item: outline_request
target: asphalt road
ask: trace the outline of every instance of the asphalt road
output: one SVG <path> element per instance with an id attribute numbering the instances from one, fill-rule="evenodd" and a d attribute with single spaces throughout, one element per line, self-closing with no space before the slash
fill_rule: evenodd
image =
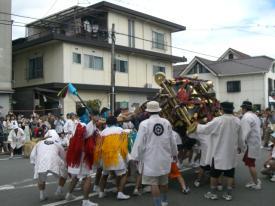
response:
<path id="1" fill-rule="evenodd" d="M 77 200 L 69 202 L 57 200 L 54 197 L 54 193 L 57 185 L 56 180 L 51 175 L 48 180 L 47 193 L 50 199 L 44 202 L 39 202 L 39 193 L 35 182 L 32 178 L 33 174 L 33 169 L 31 164 L 29 164 L 29 160 L 20 158 L 12 160 L 9 160 L 7 156 L 0 155 L 0 206 L 59 206 L 57 205 L 77 206 L 81 205 L 82 196 L 80 191 L 75 191 L 75 195 L 78 197 Z M 236 187 L 233 194 L 233 200 L 229 202 L 226 201 L 221 198 L 218 200 L 207 200 L 202 196 L 209 190 L 209 185 L 207 181 L 199 188 L 194 188 L 193 183 L 195 177 L 194 173 L 194 169 L 187 169 L 182 173 L 187 183 L 191 188 L 191 193 L 187 195 L 182 194 L 179 190 L 179 185 L 175 182 L 169 182 L 170 189 L 168 194 L 169 206 L 176 206 L 180 205 L 197 206 L 201 205 L 208 206 L 247 206 L 245 205 L 254 206 L 268 205 L 272 206 L 275 205 L 275 183 L 271 182 L 263 176 L 259 175 L 262 182 L 263 189 L 259 191 L 252 191 L 245 188 L 244 186 L 249 179 L 248 172 L 240 160 L 238 166 L 236 169 Z M 100 206 L 153 206 L 150 194 L 146 193 L 141 196 L 132 196 L 130 200 L 120 201 L 115 199 L 115 193 L 111 191 L 114 186 L 110 184 L 108 188 L 110 190 L 104 199 L 99 199 L 93 192 L 90 199 L 95 202 L 99 203 Z M 125 194 L 131 194 L 133 190 L 133 184 L 128 182 Z M 267 154 L 266 150 L 262 150 L 262 160 L 258 162 L 258 170 L 260 167 Z"/>

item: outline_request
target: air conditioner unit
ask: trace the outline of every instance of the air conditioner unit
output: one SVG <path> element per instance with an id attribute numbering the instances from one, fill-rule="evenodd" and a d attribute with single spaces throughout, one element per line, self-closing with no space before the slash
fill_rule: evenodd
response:
<path id="1" fill-rule="evenodd" d="M 145 88 L 152 88 L 152 84 L 150 83 L 146 83 L 145 86 Z"/>

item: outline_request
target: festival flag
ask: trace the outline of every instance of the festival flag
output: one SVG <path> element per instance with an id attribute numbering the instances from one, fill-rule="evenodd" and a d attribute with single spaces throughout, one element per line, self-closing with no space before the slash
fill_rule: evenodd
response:
<path id="1" fill-rule="evenodd" d="M 72 94 L 77 96 L 78 94 L 77 89 L 72 85 L 74 84 L 69 83 L 69 84 L 65 86 L 65 87 L 61 89 L 57 95 L 58 97 L 65 98 L 68 92 Z"/>
<path id="2" fill-rule="evenodd" d="M 78 94 L 77 90 L 70 82 L 68 85 L 68 89 L 70 93 L 77 96 Z"/>

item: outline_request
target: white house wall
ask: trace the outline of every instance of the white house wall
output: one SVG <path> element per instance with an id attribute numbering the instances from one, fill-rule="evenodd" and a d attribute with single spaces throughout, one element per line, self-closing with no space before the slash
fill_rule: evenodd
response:
<path id="1" fill-rule="evenodd" d="M 153 24 L 151 24 L 147 22 L 136 19 L 134 19 L 135 29 L 135 35 L 133 35 L 139 38 L 135 38 L 135 48 L 158 52 L 167 54 L 171 55 L 172 54 L 171 47 L 167 46 L 166 45 L 164 50 L 158 49 L 152 47 L 152 42 L 153 36 L 152 38 L 153 31 L 164 33 L 165 39 L 165 44 L 170 45 L 171 41 L 171 32 L 168 30 L 159 27 Z M 128 17 L 123 15 L 112 12 L 108 12 L 108 29 L 110 32 L 112 28 L 112 24 L 115 24 L 115 30 L 116 32 L 124 34 L 125 35 L 117 34 L 116 35 L 116 44 L 124 46 L 129 46 L 128 37 Z M 109 39 L 109 43 L 111 43 L 111 39 Z M 148 41 L 140 40 L 144 39 Z"/>
<path id="2" fill-rule="evenodd" d="M 265 103 L 264 90 L 265 92 L 264 78 L 264 74 L 256 74 L 254 75 L 242 75 L 236 76 L 220 77 L 219 82 L 219 100 L 222 101 L 229 101 L 234 102 L 235 110 L 235 111 L 239 111 L 242 101 L 246 100 L 250 101 L 254 104 L 260 104 L 262 109 L 266 106 Z M 241 92 L 228 93 L 227 90 L 227 81 L 241 81 Z"/>
<path id="3" fill-rule="evenodd" d="M 219 99 L 220 99 L 219 86 L 219 82 L 218 78 L 211 73 L 199 73 L 198 75 L 197 73 L 198 79 L 199 79 L 212 81 L 214 86 L 214 89 L 216 93 L 216 98 Z M 192 78 L 195 75 L 191 74 L 189 75 L 184 75 L 184 76 Z"/>
<path id="4" fill-rule="evenodd" d="M 11 91 L 12 85 L 11 86 L 12 72 L 12 59 L 11 61 L 12 54 L 11 56 L 12 50 L 12 26 L 4 25 L 4 23 L 0 24 L 0 37 L 1 35 L 0 42 L 0 69 L 1 73 L 0 78 L 0 90 L 2 90 Z M 11 1 L 7 0 L 2 0 L 4 1 L 0 1 L 0 7 L 2 12 L 5 12 L 10 13 L 11 11 Z M 6 14 L 0 13 L 0 20 L 6 22 L 4 21 L 10 22 L 11 20 L 11 16 Z"/>
<path id="5" fill-rule="evenodd" d="M 83 84 L 110 85 L 111 63 L 111 55 L 110 51 L 75 45 L 73 44 L 65 43 L 63 44 L 64 60 L 63 58 L 64 66 L 64 82 L 69 82 Z M 153 73 L 153 65 L 161 66 L 165 66 L 167 78 L 172 78 L 172 67 L 171 63 L 159 61 L 154 61 L 148 58 L 133 55 L 118 54 L 117 53 L 115 58 L 128 61 L 128 73 L 116 72 L 116 86 L 135 87 L 145 87 L 145 85 L 152 85 L 152 87 L 158 87 L 155 83 Z M 84 54 L 93 55 L 103 57 L 103 70 L 94 70 L 89 68 L 85 68 L 84 61 Z M 81 54 L 81 64 L 77 64 L 72 62 L 72 52 L 76 52 Z"/>
<path id="6" fill-rule="evenodd" d="M 264 82 L 265 88 L 264 93 L 265 101 L 265 105 L 267 108 L 269 104 L 268 99 L 268 80 L 269 78 L 272 79 L 272 89 L 275 90 L 274 79 L 275 81 L 275 75 L 272 71 L 271 68 L 269 72 L 265 74 Z"/>
<path id="7" fill-rule="evenodd" d="M 53 43 L 42 45 L 44 46 L 34 47 L 23 51 L 14 55 L 13 58 L 14 80 L 15 80 L 14 84 L 15 88 L 20 87 L 30 86 L 38 84 L 43 84 L 55 82 L 63 82 L 63 60 L 62 62 L 63 57 L 62 44 L 57 42 L 58 43 Z M 27 80 L 27 76 L 28 64 L 29 59 L 38 56 L 43 55 L 43 78 Z"/>
<path id="8" fill-rule="evenodd" d="M 82 91 L 78 91 L 79 94 L 84 101 L 99 99 L 102 103 L 102 107 L 106 107 L 110 108 L 109 102 L 110 102 L 108 93 L 98 92 Z M 143 103 L 147 100 L 147 96 L 143 94 L 134 94 L 118 93 L 116 96 L 116 102 L 124 102 L 124 101 L 129 103 L 129 107 L 131 108 L 131 107 L 134 103 L 137 104 L 141 105 Z M 64 98 L 63 103 L 64 108 L 63 110 L 64 114 L 66 114 L 70 112 L 76 112 L 76 102 L 80 102 L 78 98 L 72 95 L 69 94 Z"/>

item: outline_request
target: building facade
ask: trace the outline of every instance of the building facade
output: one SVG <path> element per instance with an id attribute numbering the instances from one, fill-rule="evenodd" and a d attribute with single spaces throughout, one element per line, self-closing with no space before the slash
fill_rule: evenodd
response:
<path id="1" fill-rule="evenodd" d="M 275 89 L 275 60 L 266 56 L 259 56 L 253 57 L 230 48 L 216 61 L 211 61 L 200 57 L 196 57 L 187 65 L 183 65 L 179 76 L 187 76 L 191 77 L 195 75 L 199 78 L 213 81 L 217 99 L 221 101 L 229 101 L 234 102 L 235 110 L 238 111 L 243 100 L 250 100 L 258 109 L 263 109 L 271 105 L 270 97 L 273 96 L 273 92 Z M 176 69 L 180 69 L 178 65 Z"/>
<path id="2" fill-rule="evenodd" d="M 1 72 L 0 79 L 0 116 L 6 115 L 9 110 L 10 110 L 11 101 L 11 94 L 13 93 L 12 86 L 12 34 L 11 23 L 12 25 L 11 17 L 10 12 L 11 14 L 11 1 L 9 0 L 2 0 L 4 1 L 0 1 L 0 6 L 2 13 L 0 13 L 1 24 L 0 25 L 0 37 L 1 35 L 0 42 L 0 74 Z"/>
<path id="3" fill-rule="evenodd" d="M 27 25 L 27 37 L 13 41 L 14 73 L 16 94 L 15 98 L 17 110 L 30 110 L 38 107 L 42 110 L 54 112 L 54 110 L 65 112 L 75 111 L 78 99 L 70 95 L 63 99 L 57 99 L 56 93 L 68 83 L 75 85 L 84 101 L 95 99 L 101 99 L 103 106 L 109 107 L 110 97 L 111 67 L 111 42 L 110 33 L 113 23 L 115 27 L 115 57 L 116 71 L 115 75 L 116 83 L 116 104 L 118 108 L 123 104 L 129 107 L 143 103 L 159 90 L 154 80 L 154 74 L 159 71 L 165 72 L 168 78 L 172 77 L 173 68 L 172 63 L 187 61 L 185 58 L 173 56 L 171 49 L 171 33 L 184 30 L 183 26 L 123 7 L 106 2 L 102 2 L 86 7 L 76 6 Z M 29 97 L 31 103 L 22 102 L 22 97 Z"/>

